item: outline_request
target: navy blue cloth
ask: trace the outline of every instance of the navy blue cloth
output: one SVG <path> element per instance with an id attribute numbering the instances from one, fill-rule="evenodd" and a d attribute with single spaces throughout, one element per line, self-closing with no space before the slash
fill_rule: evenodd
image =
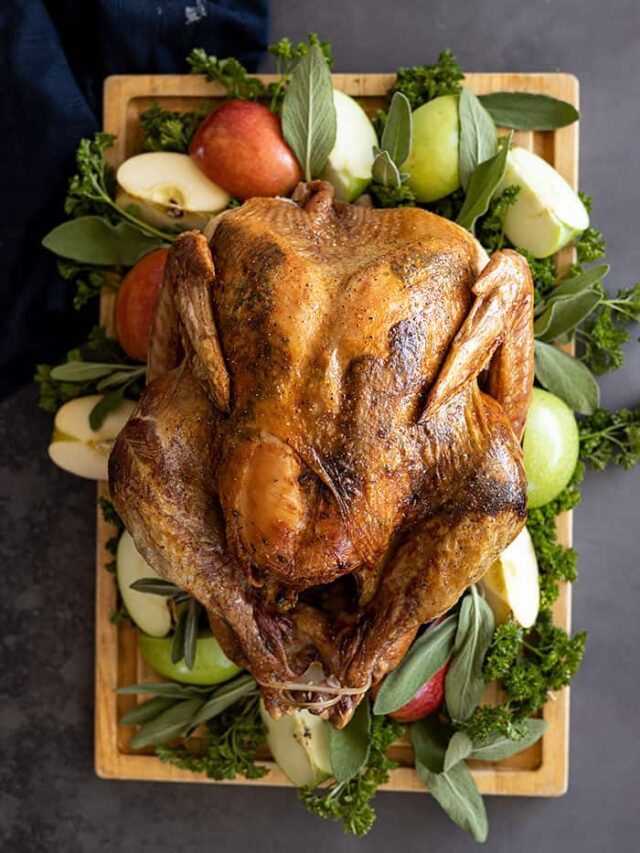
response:
<path id="1" fill-rule="evenodd" d="M 80 137 L 92 135 L 101 125 L 102 82 L 109 74 L 140 73 L 171 73 L 188 71 L 185 59 L 192 47 L 202 47 L 216 56 L 236 56 L 252 71 L 266 47 L 268 28 L 268 0 L 38 0 L 0 0 L 0 157 L 3 197 L 0 212 L 0 397 L 30 379 L 35 362 L 55 360 L 82 339 L 95 318 L 95 306 L 78 313 L 72 309 L 70 288 L 57 275 L 54 259 L 39 245 L 44 234 L 64 218 L 62 206 L 67 182 L 74 169 L 74 153 Z"/>

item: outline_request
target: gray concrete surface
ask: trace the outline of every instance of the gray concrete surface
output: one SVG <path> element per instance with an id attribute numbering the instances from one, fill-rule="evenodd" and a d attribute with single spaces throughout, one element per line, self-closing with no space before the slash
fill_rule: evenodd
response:
<path id="1" fill-rule="evenodd" d="M 369 837 L 359 842 L 302 811 L 290 790 L 104 782 L 94 776 L 92 766 L 93 592 L 93 487 L 50 466 L 45 453 L 51 419 L 36 409 L 34 389 L 25 387 L 0 409 L 2 673 L 0 680 L 0 849 L 20 853 L 191 851 L 376 851 L 473 850 L 476 845 L 448 822 L 427 796 L 386 794 L 377 798 L 378 822 Z M 640 120 L 640 14 L 635 0 L 534 0 L 520 4 L 506 0 L 355 2 L 348 0 L 310 2 L 273 0 L 273 36 L 301 37 L 311 29 L 333 40 L 337 71 L 381 71 L 432 60 L 442 46 L 451 45 L 467 70 L 572 71 L 582 81 L 582 186 L 597 198 L 593 220 L 609 237 L 612 285 L 634 283 L 640 274 L 638 195 Z M 640 680 L 638 664 L 640 587 L 638 557 L 640 472 L 613 471 L 588 477 L 574 523 L 581 573 L 574 597 L 574 623 L 591 633 L 585 660 L 572 692 L 571 777 L 569 794 L 559 800 L 490 799 L 490 850 L 529 853 L 565 851 L 630 853 L 639 849 L 640 786 L 638 781 Z M 635 346 L 622 370 L 604 380 L 604 399 L 609 406 L 640 403 L 640 346 Z"/>

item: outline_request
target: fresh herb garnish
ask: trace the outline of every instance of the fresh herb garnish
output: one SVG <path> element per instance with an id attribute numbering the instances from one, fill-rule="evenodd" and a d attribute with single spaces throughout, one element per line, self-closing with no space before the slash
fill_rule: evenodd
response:
<path id="1" fill-rule="evenodd" d="M 573 411 L 584 414 L 591 414 L 598 408 L 600 396 L 599 387 L 595 379 L 585 364 L 561 350 L 540 340 L 535 340 L 535 372 L 536 378 L 544 388 L 564 400 Z"/>
<path id="2" fill-rule="evenodd" d="M 497 92 L 479 96 L 483 106 L 492 116 L 496 124 L 509 129 L 548 131 L 564 127 L 578 120 L 580 114 L 571 104 L 547 95 L 521 92 Z"/>
<path id="3" fill-rule="evenodd" d="M 62 278 L 72 284 L 75 288 L 75 294 L 73 300 L 73 305 L 76 310 L 80 310 L 92 299 L 99 296 L 102 290 L 116 291 L 118 286 L 117 272 L 111 267 L 102 267 L 91 264 L 83 264 L 60 257 L 57 262 L 57 269 Z"/>
<path id="4" fill-rule="evenodd" d="M 578 424 L 580 436 L 580 458 L 594 469 L 602 470 L 609 464 L 616 464 L 628 470 L 640 462 L 640 406 L 633 409 L 625 408 L 610 412 L 604 409 L 598 409 L 590 416 L 579 420 Z"/>
<path id="5" fill-rule="evenodd" d="M 412 119 L 411 110 L 407 97 L 398 92 L 393 95 L 380 140 L 380 148 L 374 149 L 375 158 L 372 167 L 373 178 L 376 183 L 386 187 L 397 189 L 410 177 L 400 171 L 410 153 L 412 141 Z"/>
<path id="6" fill-rule="evenodd" d="M 302 168 L 304 176 L 307 181 L 318 176 L 324 167 L 334 145 L 336 137 L 336 112 L 334 104 L 331 75 L 321 48 L 314 43 L 302 58 L 293 73 L 282 106 L 282 129 L 284 137 L 294 152 Z"/>
<path id="7" fill-rule="evenodd" d="M 203 74 L 209 82 L 219 82 L 226 88 L 228 97 L 249 100 L 256 100 L 267 96 L 267 87 L 256 77 L 250 76 L 246 68 L 236 59 L 232 57 L 220 59 L 214 56 L 209 56 L 203 48 L 194 48 L 186 58 L 192 74 Z"/>
<path id="8" fill-rule="evenodd" d="M 342 729 L 336 729 L 332 726 L 329 727 L 330 747 L 330 762 L 332 771 L 337 782 L 347 782 L 352 778 L 363 768 L 367 761 L 370 749 L 372 724 L 370 710 L 369 697 L 365 696 L 358 706 L 347 726 Z"/>
<path id="9" fill-rule="evenodd" d="M 492 118 L 480 101 L 470 89 L 463 87 L 461 91 L 459 102 L 459 120 L 460 124 L 459 147 L 459 167 L 460 179 L 463 189 L 467 190 L 470 178 L 478 166 L 496 155 L 497 147 L 496 127 Z"/>
<path id="10" fill-rule="evenodd" d="M 457 223 L 473 232 L 476 220 L 487 212 L 490 202 L 504 175 L 509 150 L 511 145 L 512 133 L 507 137 L 502 139 L 500 148 L 494 156 L 478 165 L 469 178 L 464 202 L 457 218 Z"/>
<path id="11" fill-rule="evenodd" d="M 435 64 L 398 69 L 396 82 L 391 92 L 400 92 L 407 97 L 413 110 L 438 96 L 459 94 L 462 88 L 461 83 L 465 75 L 451 50 L 445 49 L 440 54 Z"/>
<path id="12" fill-rule="evenodd" d="M 180 112 L 163 109 L 156 103 L 140 114 L 140 121 L 142 132 L 142 150 L 150 152 L 157 151 L 165 151 L 183 153 L 188 153 L 189 145 L 198 126 L 212 110 L 211 104 L 203 103 L 194 110 L 189 112 Z"/>
<path id="13" fill-rule="evenodd" d="M 293 71 L 297 63 L 309 52 L 311 46 L 316 45 L 321 51 L 328 67 L 331 68 L 333 61 L 330 41 L 320 39 L 316 33 L 308 33 L 308 42 L 300 42 L 295 46 L 289 39 L 284 38 L 268 47 L 269 54 L 275 58 L 276 73 L 280 78 L 276 83 L 269 85 L 270 109 L 277 113 L 281 111 L 283 99 Z"/>
<path id="14" fill-rule="evenodd" d="M 504 220 L 508 209 L 514 204 L 520 190 L 518 186 L 509 186 L 491 199 L 487 213 L 478 222 L 476 226 L 476 237 L 489 254 L 505 247 Z"/>

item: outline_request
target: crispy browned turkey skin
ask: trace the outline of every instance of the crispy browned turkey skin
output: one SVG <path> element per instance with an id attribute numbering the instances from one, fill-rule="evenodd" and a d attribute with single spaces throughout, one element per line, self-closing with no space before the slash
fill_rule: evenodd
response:
<path id="1" fill-rule="evenodd" d="M 420 625 L 446 612 L 519 532 L 525 520 L 526 492 L 519 439 L 530 398 L 533 374 L 532 284 L 526 261 L 508 250 L 488 258 L 473 237 L 451 222 L 418 209 L 376 210 L 336 203 L 330 185 L 316 182 L 298 187 L 294 201 L 256 198 L 218 219 L 209 241 L 199 233 L 185 233 L 173 243 L 150 344 L 148 389 L 114 447 L 109 464 L 113 500 L 142 555 L 155 569 L 206 605 L 212 629 L 228 655 L 259 680 L 267 707 L 275 717 L 296 705 L 310 706 L 340 726 L 346 723 L 365 690 L 399 662 Z M 303 690 L 309 679 L 321 684 Z"/>

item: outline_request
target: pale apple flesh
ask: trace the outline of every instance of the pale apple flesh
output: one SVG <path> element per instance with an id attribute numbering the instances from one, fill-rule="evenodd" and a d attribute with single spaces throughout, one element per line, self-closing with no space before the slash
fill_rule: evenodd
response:
<path id="1" fill-rule="evenodd" d="M 155 637 L 165 637 L 171 629 L 172 622 L 167 597 L 155 595 L 131 589 L 131 585 L 137 581 L 145 579 L 156 579 L 160 577 L 137 551 L 132 536 L 125 530 L 119 540 L 116 558 L 116 574 L 119 591 L 127 611 L 137 626 L 148 635 Z"/>
<path id="2" fill-rule="evenodd" d="M 203 228 L 210 216 L 224 209 L 229 201 L 229 195 L 200 171 L 188 155 L 175 152 L 148 152 L 126 159 L 117 170 L 118 192 L 116 198 L 118 204 L 125 207 L 132 204 L 138 207 L 142 218 L 151 224 L 167 228 Z"/>
<path id="3" fill-rule="evenodd" d="M 260 707 L 261 717 L 267 729 L 267 744 L 274 759 L 281 770 L 296 787 L 315 786 L 331 775 L 329 737 L 327 724 L 320 718 L 303 709 L 296 709 L 290 714 L 276 720 L 271 717 L 261 700 Z"/>
<path id="4" fill-rule="evenodd" d="M 352 98 L 340 91 L 334 89 L 334 103 L 336 111 L 336 140 L 320 178 L 329 182 L 334 186 L 336 199 L 350 203 L 365 191 L 372 179 L 372 166 L 374 158 L 374 148 L 377 144 L 377 136 L 369 118 L 361 106 Z"/>
<path id="5" fill-rule="evenodd" d="M 531 537 L 526 526 L 503 552 L 484 577 L 481 583 L 486 599 L 493 611 L 497 624 L 502 624 L 512 615 L 514 620 L 525 629 L 534 626 L 539 610 L 540 602 L 539 577 L 537 558 Z"/>
<path id="6" fill-rule="evenodd" d="M 101 427 L 97 430 L 92 430 L 89 421 L 89 416 L 95 405 L 103 399 L 102 395 L 91 395 L 77 398 L 66 403 L 59 409 L 55 417 L 53 437 L 48 449 L 51 460 L 59 467 L 68 472 L 87 479 L 108 481 L 108 459 L 113 443 L 135 408 L 135 403 L 129 400 L 123 400 L 115 409 L 108 413 Z"/>
<path id="7" fill-rule="evenodd" d="M 508 208 L 504 221 L 505 235 L 514 246 L 525 249 L 537 258 L 545 258 L 558 252 L 589 226 L 589 215 L 579 196 L 567 182 L 550 164 L 534 153 L 519 147 L 514 147 L 508 154 L 504 177 L 496 193 L 510 186 L 517 186 L 519 191 L 514 203 Z"/>

